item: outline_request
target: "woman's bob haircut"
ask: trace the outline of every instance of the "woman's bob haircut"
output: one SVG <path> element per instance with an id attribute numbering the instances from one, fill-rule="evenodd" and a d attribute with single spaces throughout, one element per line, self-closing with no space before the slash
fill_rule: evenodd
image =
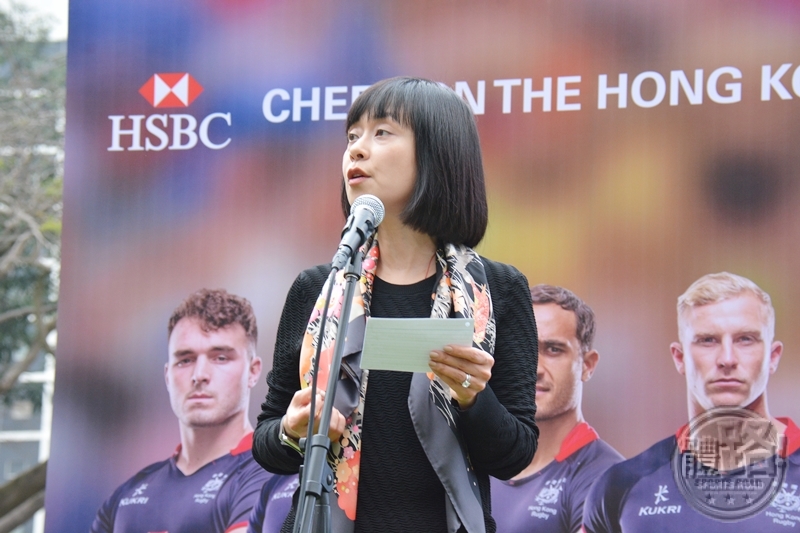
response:
<path id="1" fill-rule="evenodd" d="M 449 243 L 475 247 L 482 239 L 487 228 L 488 212 L 480 143 L 474 115 L 468 105 L 450 89 L 430 80 L 407 77 L 397 77 L 381 81 L 371 86 L 355 100 L 347 116 L 346 132 L 363 117 L 378 119 L 389 117 L 412 130 L 414 135 L 417 173 L 415 185 L 410 200 L 401 214 L 401 220 L 411 228 L 431 236 L 440 244 Z M 350 206 L 343 181 L 341 198 L 345 217 L 349 216 Z"/>

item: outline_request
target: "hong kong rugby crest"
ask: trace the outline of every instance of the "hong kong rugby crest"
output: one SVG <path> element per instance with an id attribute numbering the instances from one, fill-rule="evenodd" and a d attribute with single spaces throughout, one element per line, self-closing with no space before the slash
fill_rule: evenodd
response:
<path id="1" fill-rule="evenodd" d="M 563 489 L 563 485 L 567 478 L 561 478 L 559 479 L 549 480 L 545 482 L 545 486 L 535 498 L 539 505 L 550 505 L 554 504 L 558 501 L 560 494 Z"/>
<path id="2" fill-rule="evenodd" d="M 223 485 L 228 476 L 227 474 L 221 473 L 215 473 L 212 477 L 201 489 L 200 493 L 194 494 L 194 499 L 195 503 L 205 504 L 215 499 L 218 492 Z"/>

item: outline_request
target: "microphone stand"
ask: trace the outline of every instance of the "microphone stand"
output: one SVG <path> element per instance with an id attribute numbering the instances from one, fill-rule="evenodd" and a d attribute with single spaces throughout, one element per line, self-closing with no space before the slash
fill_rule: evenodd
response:
<path id="1" fill-rule="evenodd" d="M 331 533 L 331 521 L 330 494 L 333 489 L 334 474 L 327 460 L 331 445 L 331 441 L 327 435 L 330 423 L 336 390 L 341 369 L 345 341 L 349 324 L 349 319 L 356 282 L 360 278 L 363 259 L 363 255 L 359 250 L 346 264 L 344 276 L 346 280 L 342 306 L 329 374 L 325 398 L 317 431 L 305 446 L 306 455 L 302 472 L 302 480 L 294 529 L 294 533 Z M 318 373 L 314 374 L 315 381 Z M 321 330 L 320 335 L 325 335 Z"/>

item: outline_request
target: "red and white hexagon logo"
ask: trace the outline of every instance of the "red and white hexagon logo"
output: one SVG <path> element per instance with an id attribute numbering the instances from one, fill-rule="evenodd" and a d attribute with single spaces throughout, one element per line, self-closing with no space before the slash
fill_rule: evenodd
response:
<path id="1" fill-rule="evenodd" d="M 188 73 L 159 73 L 153 75 L 138 91 L 152 105 L 157 108 L 187 107 L 203 92 L 203 87 Z"/>

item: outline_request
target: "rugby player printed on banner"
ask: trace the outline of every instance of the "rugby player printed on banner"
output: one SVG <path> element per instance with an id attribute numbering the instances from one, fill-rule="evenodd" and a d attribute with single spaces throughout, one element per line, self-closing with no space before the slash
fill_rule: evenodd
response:
<path id="1" fill-rule="evenodd" d="M 672 343 L 671 349 L 676 368 L 685 377 L 691 421 L 673 436 L 664 439 L 637 456 L 609 468 L 591 488 L 584 507 L 583 528 L 586 533 L 670 533 L 676 531 L 701 531 L 707 533 L 726 533 L 732 531 L 772 533 L 785 531 L 800 526 L 800 516 L 787 489 L 800 483 L 800 430 L 791 419 L 771 417 L 767 401 L 768 378 L 777 370 L 784 344 L 774 338 L 775 312 L 769 295 L 749 279 L 724 272 L 702 276 L 678 298 L 678 328 L 680 341 Z"/>
<path id="2" fill-rule="evenodd" d="M 493 516 L 497 519 L 497 533 L 575 533 L 580 530 L 585 497 L 593 481 L 610 466 L 623 460 L 622 456 L 606 442 L 600 439 L 598 433 L 584 420 L 582 406 L 583 384 L 591 378 L 597 367 L 599 355 L 593 346 L 596 329 L 594 311 L 569 289 L 543 284 L 530 288 L 538 334 L 539 359 L 537 373 L 536 396 L 537 410 L 535 419 L 540 429 L 539 446 L 531 464 L 508 482 L 491 478 Z"/>
<path id="3" fill-rule="evenodd" d="M 201 119 L 198 126 L 198 119 L 191 114 L 181 113 L 141 115 L 112 115 L 108 117 L 112 124 L 111 145 L 107 150 L 112 152 L 133 151 L 189 150 L 195 148 L 199 141 L 209 149 L 219 150 L 228 146 L 231 141 L 230 137 L 213 141 L 209 133 L 213 121 L 220 120 L 229 127 L 232 125 L 231 113 L 214 112 Z M 154 108 L 187 108 L 203 91 L 203 87 L 188 73 L 161 73 L 152 75 L 138 91 Z M 129 143 L 123 146 L 123 137 L 129 138 Z"/>
<path id="4" fill-rule="evenodd" d="M 92 526 L 92 533 L 121 533 L 199 531 L 213 533 L 244 533 L 251 513 L 263 485 L 271 476 L 254 461 L 251 450 L 253 435 L 247 408 L 250 392 L 261 373 L 261 360 L 254 354 L 258 333 L 254 313 L 248 301 L 222 290 L 202 290 L 193 294 L 177 307 L 169 321 L 169 357 L 165 369 L 165 378 L 173 410 L 179 421 L 181 442 L 172 457 L 146 467 L 120 486 L 102 505 Z"/>

